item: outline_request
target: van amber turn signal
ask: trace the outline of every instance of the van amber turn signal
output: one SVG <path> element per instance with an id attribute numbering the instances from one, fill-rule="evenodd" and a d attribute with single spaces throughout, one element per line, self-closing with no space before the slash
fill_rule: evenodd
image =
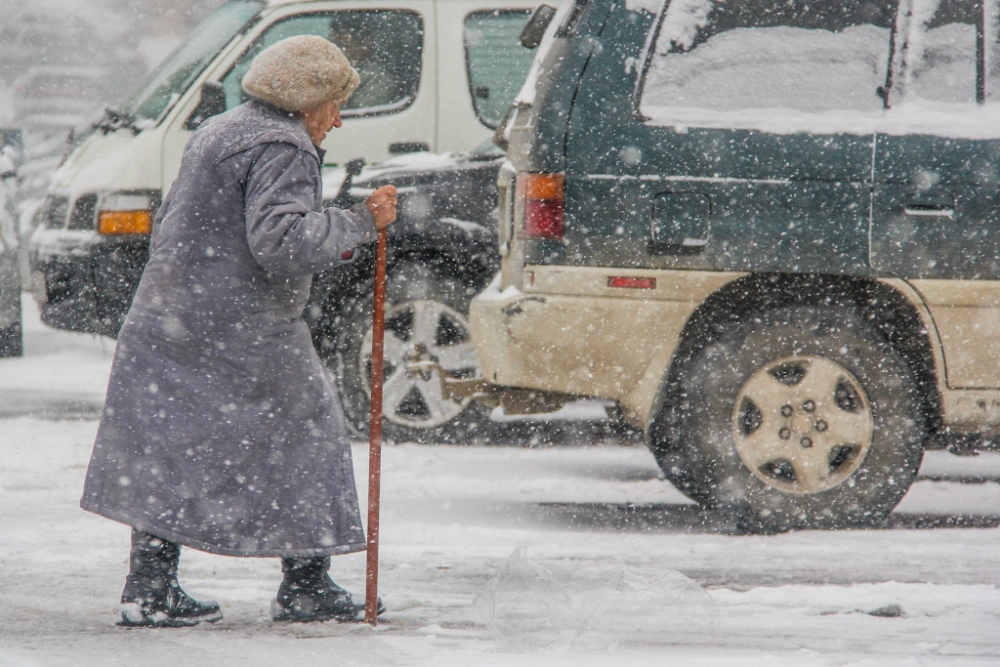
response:
<path id="1" fill-rule="evenodd" d="M 564 196 L 565 176 L 561 173 L 552 173 L 542 174 L 522 173 L 517 175 L 516 188 L 516 195 L 524 204 L 524 221 L 523 236 L 528 239 L 551 240 L 562 240 L 564 232 Z"/>
<path id="2" fill-rule="evenodd" d="M 152 227 L 152 213 L 148 210 L 131 210 L 119 211 L 101 211 L 98 220 L 98 233 L 112 235 L 137 234 L 150 234 Z"/>

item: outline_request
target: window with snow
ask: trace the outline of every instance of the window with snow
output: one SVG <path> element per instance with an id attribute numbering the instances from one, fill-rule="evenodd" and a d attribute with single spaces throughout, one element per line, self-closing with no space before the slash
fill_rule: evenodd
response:
<path id="1" fill-rule="evenodd" d="M 641 112 L 654 120 L 666 110 L 686 110 L 691 118 L 760 110 L 767 112 L 783 109 L 807 113 L 846 110 L 865 112 L 884 108 L 878 90 L 885 85 L 891 48 L 890 43 L 896 3 L 892 0 L 843 0 L 835 3 L 804 0 L 671 0 L 666 6 L 651 46 L 639 102 Z"/>
<path id="2" fill-rule="evenodd" d="M 985 99 L 989 64 L 996 51 L 996 27 L 995 2 L 984 3 L 980 0 L 911 0 L 901 8 L 899 30 L 902 35 L 893 68 L 900 73 L 893 100 L 906 98 L 937 102 L 970 104 Z M 991 77 L 994 88 L 997 77 L 995 71 Z"/>

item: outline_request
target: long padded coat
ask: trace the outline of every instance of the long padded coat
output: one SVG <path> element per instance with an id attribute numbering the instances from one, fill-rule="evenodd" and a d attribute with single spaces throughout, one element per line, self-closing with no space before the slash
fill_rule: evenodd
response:
<path id="1" fill-rule="evenodd" d="M 338 264 L 346 251 L 375 238 L 374 220 L 364 203 L 346 211 L 321 208 L 320 155 L 299 119 L 254 100 L 204 123 L 187 144 L 179 175 L 156 218 L 149 261 L 117 344 L 106 402 L 89 467 L 81 507 L 160 537 L 209 552 L 240 556 L 328 555 L 364 550 L 365 543 L 344 419 L 333 381 L 318 358 L 302 316 L 313 274 Z"/>

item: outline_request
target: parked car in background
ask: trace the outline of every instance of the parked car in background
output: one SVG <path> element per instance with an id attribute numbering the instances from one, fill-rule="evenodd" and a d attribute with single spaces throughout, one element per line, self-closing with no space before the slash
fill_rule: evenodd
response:
<path id="1" fill-rule="evenodd" d="M 17 145 L 20 134 L 14 131 L 0 130 L 0 357 L 21 356 L 23 348 L 21 301 L 21 287 L 18 248 L 19 241 L 14 203 L 16 198 L 17 178 Z"/>
<path id="2" fill-rule="evenodd" d="M 240 82 L 253 57 L 275 41 L 296 34 L 317 34 L 338 42 L 358 69 L 363 83 L 343 109 L 344 128 L 328 136 L 327 168 L 342 167 L 352 157 L 365 159 L 370 165 L 410 154 L 442 153 L 469 149 L 489 140 L 530 67 L 533 51 L 520 45 L 518 37 L 533 8 L 535 0 L 406 0 L 404 3 L 358 3 L 352 0 L 229 1 L 201 25 L 119 110 L 109 110 L 100 122 L 76 136 L 37 216 L 38 227 L 31 239 L 32 288 L 44 322 L 59 328 L 116 336 L 128 310 L 148 255 L 148 230 L 165 191 L 175 177 L 185 142 L 204 118 L 245 102 Z M 435 239 L 459 235 L 470 253 L 482 232 L 471 226 L 478 225 L 487 233 L 493 224 L 486 215 L 495 201 L 494 171 L 464 203 L 473 211 L 426 213 L 435 224 L 395 225 L 401 243 L 411 243 L 416 228 L 425 236 L 409 251 L 410 262 L 417 262 Z M 398 425 L 397 438 L 422 439 L 454 431 L 444 425 L 467 410 L 448 406 L 432 406 L 426 397 L 400 398 L 399 422 L 389 417 L 390 432 Z M 473 291 L 485 284 L 483 274 L 456 269 L 409 281 L 432 290 L 444 283 L 457 295 L 445 301 L 465 319 L 465 307 Z M 317 298 L 321 311 L 312 318 L 322 324 L 344 304 L 334 299 Z M 350 353 L 327 356 L 334 363 L 356 366 L 365 362 Z M 340 276 L 324 276 L 316 284 L 338 283 Z M 328 354 L 333 354 L 329 336 L 319 336 Z M 353 423 L 361 418 L 353 407 L 346 407 Z M 343 387 L 345 396 L 357 396 L 357 387 Z M 438 408 L 449 407 L 447 413 L 426 416 Z M 434 257 L 443 257 L 455 251 L 442 248 Z M 370 288 L 362 271 L 354 278 Z M 487 243 L 495 259 L 495 243 Z"/>
<path id="3" fill-rule="evenodd" d="M 485 432 L 476 430 L 487 423 L 489 413 L 486 407 L 468 400 L 457 402 L 442 395 L 439 378 L 430 373 L 410 373 L 406 364 L 416 356 L 437 361 L 457 378 L 481 378 L 480 367 L 470 335 L 468 312 L 470 300 L 487 285 L 499 268 L 496 226 L 496 181 L 503 153 L 489 143 L 478 152 L 454 154 L 417 154 L 397 158 L 359 174 L 339 204 L 345 205 L 361 201 L 381 185 L 394 184 L 398 190 L 398 220 L 388 228 L 385 351 L 383 406 L 383 431 L 389 439 L 428 442 L 466 441 Z M 316 276 L 307 313 L 317 350 L 335 375 L 347 421 L 355 433 L 366 432 L 370 413 L 372 325 L 373 248 L 360 248 L 353 264 Z"/>
<path id="4" fill-rule="evenodd" d="M 471 306 L 470 321 L 484 376 L 502 390 L 533 391 L 541 397 L 593 396 L 618 402 L 631 423 L 641 427 L 667 479 L 700 504 L 733 512 L 750 531 L 878 524 L 903 497 L 917 473 L 924 449 L 997 437 L 1000 424 L 1000 81 L 988 55 L 998 51 L 997 2 L 850 0 L 840 2 L 572 0 L 555 17 L 504 130 L 510 146 L 499 177 L 501 275 Z"/>

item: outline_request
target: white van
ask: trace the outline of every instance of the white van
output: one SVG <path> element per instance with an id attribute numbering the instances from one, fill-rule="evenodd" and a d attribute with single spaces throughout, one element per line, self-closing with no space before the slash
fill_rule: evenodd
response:
<path id="1" fill-rule="evenodd" d="M 239 83 L 255 54 L 278 40 L 297 34 L 318 34 L 340 45 L 361 75 L 361 85 L 343 109 L 344 128 L 330 134 L 325 145 L 328 168 L 359 157 L 373 164 L 404 152 L 468 150 L 487 141 L 522 83 L 534 53 L 520 46 L 517 39 L 537 0 L 230 0 L 202 23 L 119 110 L 109 110 L 101 121 L 71 140 L 66 160 L 54 177 L 29 248 L 33 270 L 32 286 L 45 323 L 66 329 L 116 335 L 129 306 L 147 256 L 152 217 L 178 171 L 183 148 L 198 123 L 207 116 L 238 105 L 246 99 Z"/>

